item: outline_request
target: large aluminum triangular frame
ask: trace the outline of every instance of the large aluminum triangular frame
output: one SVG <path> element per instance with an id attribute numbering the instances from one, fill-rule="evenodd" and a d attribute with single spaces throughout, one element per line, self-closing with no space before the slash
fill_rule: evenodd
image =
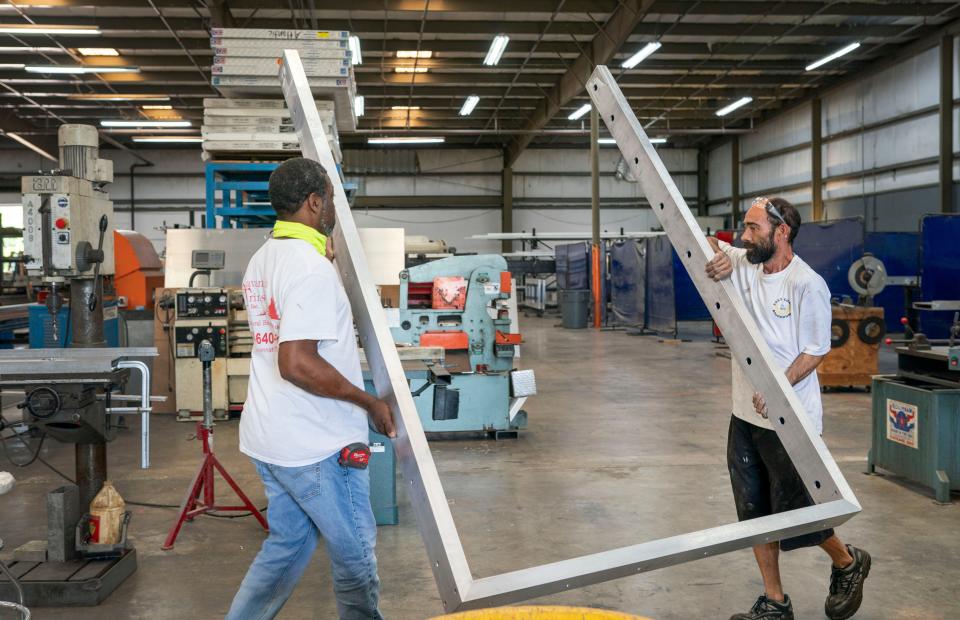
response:
<path id="1" fill-rule="evenodd" d="M 473 578 L 366 261 L 355 224 L 297 51 L 285 50 L 280 71 L 282 89 L 298 134 L 303 155 L 319 162 L 331 173 L 338 225 L 333 234 L 339 272 L 351 303 L 357 328 L 378 394 L 390 403 L 398 424 L 398 437 L 394 443 L 407 493 L 412 505 L 445 610 L 449 611 L 507 604 L 743 548 L 756 544 L 812 532 L 841 524 L 861 508 L 818 434 L 802 412 L 802 407 L 742 303 L 729 282 L 715 283 L 704 275 L 704 263 L 713 253 L 676 187 L 607 68 L 599 65 L 587 84 L 588 91 L 693 280 L 730 345 L 733 357 L 742 364 L 753 385 L 765 394 L 777 432 L 816 504 L 807 508 L 675 536 L 488 577 Z"/>

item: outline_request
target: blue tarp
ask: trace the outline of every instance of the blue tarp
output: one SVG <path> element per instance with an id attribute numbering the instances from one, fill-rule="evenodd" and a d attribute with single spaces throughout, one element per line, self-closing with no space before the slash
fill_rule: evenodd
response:
<path id="1" fill-rule="evenodd" d="M 578 290 L 591 289 L 591 242 L 579 242 L 570 244 L 559 244 L 554 247 L 558 290 Z M 602 285 L 602 299 L 607 300 L 609 296 L 609 287 L 606 276 L 607 272 L 606 260 L 601 260 L 600 273 Z M 603 303 L 601 321 L 606 321 L 606 303 Z"/>
<path id="2" fill-rule="evenodd" d="M 638 240 L 620 240 L 609 244 L 611 303 L 612 321 L 618 325 L 640 327 L 645 325 L 645 291 L 646 272 L 645 239 Z"/>
<path id="3" fill-rule="evenodd" d="M 662 333 L 676 333 L 677 326 L 676 300 L 673 261 L 673 248 L 666 236 L 658 236 L 647 239 L 647 271 L 646 314 L 647 327 L 651 330 Z"/>
<path id="4" fill-rule="evenodd" d="M 888 275 L 900 277 L 907 276 L 916 277 L 919 273 L 919 256 L 920 234 L 913 232 L 875 232 L 866 234 L 865 249 L 883 262 Z M 885 312 L 885 319 L 888 332 L 897 333 L 901 332 L 900 318 L 906 316 L 905 295 L 904 287 L 900 285 L 888 285 L 874 300 L 875 305 L 883 307 Z"/>
<path id="5" fill-rule="evenodd" d="M 674 250 L 673 257 L 674 291 L 677 317 L 677 321 L 697 321 L 712 320 L 709 312 L 680 258 Z"/>
<path id="6" fill-rule="evenodd" d="M 590 288 L 589 280 L 590 268 L 590 245 L 584 242 L 569 244 L 560 244 L 555 246 L 555 257 L 558 288 L 562 290 L 580 290 Z"/>
<path id="7" fill-rule="evenodd" d="M 923 301 L 944 300 L 960 300 L 960 215 L 926 215 L 921 220 L 921 274 L 922 296 Z M 947 338 L 954 313 L 942 311 L 920 311 L 920 328 L 930 338 Z"/>
<path id="8" fill-rule="evenodd" d="M 835 297 L 850 295 L 855 302 L 857 295 L 850 287 L 847 274 L 851 265 L 863 256 L 865 243 L 864 223 L 861 217 L 822 222 L 803 223 L 794 242 L 794 252 L 825 280 L 831 295 Z"/>

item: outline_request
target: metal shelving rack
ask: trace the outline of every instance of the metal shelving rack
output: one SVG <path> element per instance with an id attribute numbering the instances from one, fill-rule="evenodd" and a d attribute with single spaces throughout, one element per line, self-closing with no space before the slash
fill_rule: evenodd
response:
<path id="1" fill-rule="evenodd" d="M 204 228 L 236 228 L 271 227 L 277 216 L 269 203 L 268 188 L 269 175 L 282 162 L 223 162 L 214 161 L 206 163 L 205 174 L 206 213 Z M 344 189 L 351 204 L 357 190 L 356 183 L 344 183 Z M 342 179 L 342 170 L 338 164 L 337 169 Z"/>

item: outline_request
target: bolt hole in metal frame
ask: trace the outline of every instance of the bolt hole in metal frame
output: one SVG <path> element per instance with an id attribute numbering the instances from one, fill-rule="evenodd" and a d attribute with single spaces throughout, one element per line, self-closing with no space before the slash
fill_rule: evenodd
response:
<path id="1" fill-rule="evenodd" d="M 394 447 L 445 611 L 452 611 L 508 604 L 748 547 L 752 545 L 808 533 L 842 524 L 861 508 L 781 370 L 729 281 L 715 283 L 704 275 L 704 264 L 713 254 L 698 225 L 607 68 L 599 65 L 588 82 L 588 91 L 626 159 L 633 161 L 634 171 L 645 194 L 675 248 L 686 256 L 686 267 L 704 300 L 714 301 L 712 314 L 726 338 L 735 359 L 743 360 L 746 374 L 779 418 L 775 429 L 816 505 L 810 507 L 481 578 L 472 575 L 367 264 L 339 176 L 331 173 L 338 224 L 333 234 L 339 272 L 352 306 L 355 321 L 378 394 L 389 403 L 397 420 L 398 434 Z M 280 70 L 281 87 L 299 137 L 303 156 L 320 162 L 328 171 L 337 170 L 298 53 L 285 49 Z"/>

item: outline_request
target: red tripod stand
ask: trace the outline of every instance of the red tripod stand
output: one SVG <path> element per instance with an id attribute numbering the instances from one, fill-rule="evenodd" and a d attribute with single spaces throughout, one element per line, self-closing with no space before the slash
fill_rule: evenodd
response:
<path id="1" fill-rule="evenodd" d="M 213 453 L 210 441 L 213 432 L 212 413 L 212 389 L 211 364 L 215 356 L 213 345 L 205 339 L 198 347 L 198 356 L 203 364 L 204 416 L 203 421 L 197 423 L 197 436 L 202 442 L 203 459 L 200 467 L 192 481 L 180 509 L 176 522 L 168 534 L 162 549 L 167 550 L 172 549 L 176 539 L 185 521 L 191 521 L 196 517 L 212 511 L 250 511 L 265 530 L 269 530 L 268 525 L 262 514 L 239 487 Z M 216 503 L 214 488 L 214 470 L 218 471 L 243 503 L 238 506 L 223 506 Z"/>

